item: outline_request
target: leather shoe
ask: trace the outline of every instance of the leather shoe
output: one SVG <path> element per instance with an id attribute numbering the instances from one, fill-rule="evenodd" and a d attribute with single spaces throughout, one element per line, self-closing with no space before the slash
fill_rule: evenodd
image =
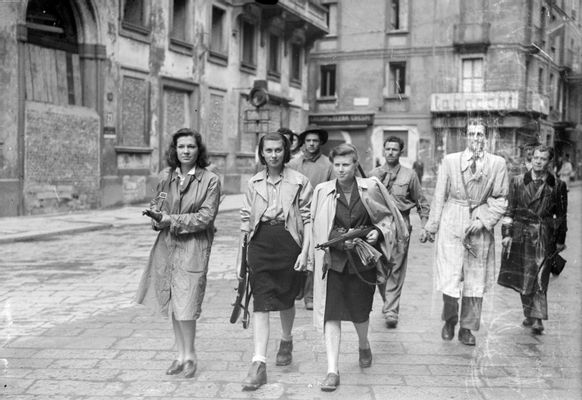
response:
<path id="1" fill-rule="evenodd" d="M 183 365 L 184 378 L 189 378 L 187 379 L 194 377 L 197 368 L 197 364 L 193 361 L 191 360 L 187 360 Z"/>
<path id="2" fill-rule="evenodd" d="M 174 375 L 178 374 L 183 371 L 184 364 L 180 363 L 180 361 L 176 360 L 175 359 L 165 373 L 168 375 Z"/>
<path id="3" fill-rule="evenodd" d="M 385 322 L 386 328 L 391 329 L 393 329 L 397 327 L 398 321 L 397 319 L 389 318 L 387 318 Z"/>
<path id="4" fill-rule="evenodd" d="M 311 301 L 306 301 L 305 304 L 305 308 L 308 310 L 313 310 L 313 302 Z"/>
<path id="5" fill-rule="evenodd" d="M 359 364 L 361 368 L 368 368 L 371 366 L 372 362 L 372 356 L 371 349 L 369 348 L 367 349 L 359 349 Z"/>
<path id="6" fill-rule="evenodd" d="M 451 324 L 447 322 L 446 322 L 443 327 L 442 329 L 441 336 L 443 340 L 449 341 L 453 339 L 454 338 L 455 324 Z"/>
<path id="7" fill-rule="evenodd" d="M 473 346 L 476 344 L 476 340 L 474 336 L 469 329 L 464 328 L 460 328 L 459 331 L 458 336 L 458 340 L 462 342 L 465 345 L 469 346 Z"/>
<path id="8" fill-rule="evenodd" d="M 537 335 L 541 335 L 544 330 L 544 327 L 541 319 L 535 319 L 531 328 L 532 329 L 532 333 Z"/>
<path id="9" fill-rule="evenodd" d="M 525 327 L 531 327 L 534 323 L 535 319 L 533 318 L 527 317 L 522 321 L 522 325 Z"/>
<path id="10" fill-rule="evenodd" d="M 264 362 L 256 361 L 251 364 L 247 377 L 244 380 L 242 384 L 242 391 L 252 391 L 257 390 L 261 385 L 266 384 L 267 378 L 266 369 L 266 365 Z"/>
<path id="11" fill-rule="evenodd" d="M 292 356 L 293 344 L 292 340 L 288 341 L 280 340 L 280 346 L 278 352 L 276 356 L 276 366 L 284 366 L 289 365 L 292 361 Z"/>
<path id="12" fill-rule="evenodd" d="M 340 380 L 339 373 L 338 374 L 332 373 L 328 373 L 325 379 L 324 380 L 321 384 L 321 390 L 327 392 L 335 391 L 339 385 L 340 384 Z"/>

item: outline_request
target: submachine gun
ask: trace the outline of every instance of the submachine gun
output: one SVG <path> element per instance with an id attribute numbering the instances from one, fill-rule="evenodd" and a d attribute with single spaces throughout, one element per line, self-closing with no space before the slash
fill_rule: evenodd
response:
<path id="1" fill-rule="evenodd" d="M 233 308 L 230 318 L 230 323 L 235 324 L 240 317 L 241 311 L 243 312 L 242 323 L 244 329 L 247 329 L 250 323 L 250 312 L 249 305 L 252 294 L 252 291 L 250 287 L 249 272 L 247 261 L 247 237 L 245 234 L 243 241 L 241 252 L 241 267 L 239 271 L 238 281 L 238 285 L 235 289 L 237 294 L 234 303 L 232 304 Z"/>

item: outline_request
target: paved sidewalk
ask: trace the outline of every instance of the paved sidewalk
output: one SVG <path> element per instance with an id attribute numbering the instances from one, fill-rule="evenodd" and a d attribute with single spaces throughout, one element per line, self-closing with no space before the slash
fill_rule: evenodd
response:
<path id="1" fill-rule="evenodd" d="M 68 234 L 95 231 L 123 226 L 149 224 L 149 218 L 142 216 L 142 210 L 147 207 L 147 203 L 143 204 L 131 205 L 117 208 L 92 210 L 77 212 L 0 218 L 0 244 L 41 239 L 60 234 Z M 226 195 L 220 205 L 219 212 L 226 212 L 240 209 L 243 199 L 243 194 Z"/>

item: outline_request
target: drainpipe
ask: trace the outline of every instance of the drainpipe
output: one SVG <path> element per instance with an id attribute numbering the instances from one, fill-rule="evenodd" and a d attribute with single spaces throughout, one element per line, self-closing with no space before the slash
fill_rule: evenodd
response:
<path id="1" fill-rule="evenodd" d="M 17 44 L 17 82 L 18 100 L 17 123 L 17 150 L 18 156 L 17 160 L 18 182 L 18 194 L 17 215 L 24 215 L 25 211 L 24 196 L 25 162 L 25 107 L 26 101 L 25 62 L 25 55 L 27 39 L 27 27 L 23 24 L 18 24 L 16 28 Z"/>

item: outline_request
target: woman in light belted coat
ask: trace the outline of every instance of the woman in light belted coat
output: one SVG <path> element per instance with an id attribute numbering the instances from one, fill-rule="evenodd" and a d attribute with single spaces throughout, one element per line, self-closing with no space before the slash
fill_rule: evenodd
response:
<path id="1" fill-rule="evenodd" d="M 206 149 L 198 132 L 185 128 L 177 131 L 173 136 L 168 151 L 167 160 L 170 168 L 163 170 L 157 189 L 157 202 L 152 202 L 152 207 L 143 212 L 152 219 L 153 230 L 160 231 L 151 251 L 149 260 L 139 285 L 136 299 L 138 303 L 150 306 L 163 314 L 171 317 L 178 353 L 176 358 L 165 373 L 169 375 L 183 374 L 187 379 L 193 377 L 197 367 L 195 348 L 196 320 L 200 317 L 202 303 L 205 293 L 209 258 L 214 235 L 214 221 L 218 210 L 220 195 L 220 181 L 218 176 L 205 168 L 209 165 Z"/>

